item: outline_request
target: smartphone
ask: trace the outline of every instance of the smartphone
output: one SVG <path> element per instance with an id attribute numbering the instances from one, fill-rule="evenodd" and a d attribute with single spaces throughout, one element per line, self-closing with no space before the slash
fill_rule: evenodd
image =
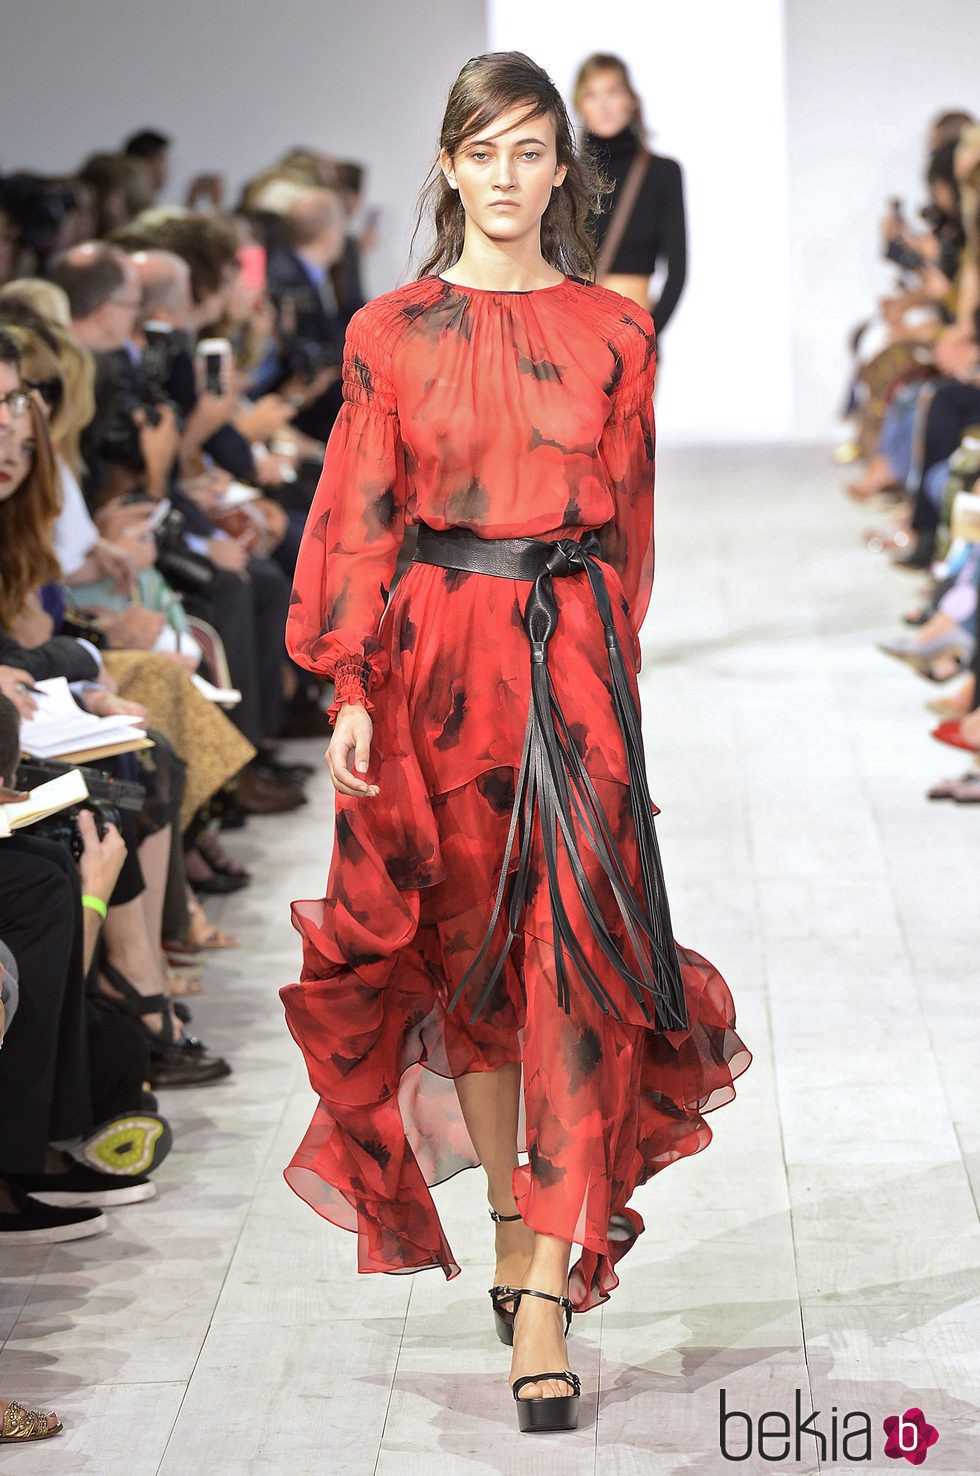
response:
<path id="1" fill-rule="evenodd" d="M 145 348 L 142 355 L 142 368 L 148 384 L 158 393 L 162 394 L 169 369 L 175 341 L 174 329 L 170 324 L 154 321 L 148 321 L 142 326 L 145 339 Z"/>
<path id="2" fill-rule="evenodd" d="M 171 501 L 165 498 L 159 501 L 150 515 L 147 519 L 144 531 L 153 532 L 165 521 L 171 510 Z"/>
<path id="3" fill-rule="evenodd" d="M 232 349 L 229 339 L 223 338 L 210 338 L 201 341 L 197 346 L 196 355 L 203 362 L 205 391 L 209 394 L 220 396 L 225 393 L 225 364 L 231 359 Z"/>

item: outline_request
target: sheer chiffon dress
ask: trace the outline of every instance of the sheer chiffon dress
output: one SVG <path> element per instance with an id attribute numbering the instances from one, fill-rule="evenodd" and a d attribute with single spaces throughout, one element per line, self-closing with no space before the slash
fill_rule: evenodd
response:
<path id="1" fill-rule="evenodd" d="M 280 990 L 290 1031 L 301 1048 L 319 1104 L 284 1177 L 321 1216 L 356 1233 L 359 1271 L 409 1272 L 432 1266 L 459 1273 L 429 1188 L 479 1161 L 462 1119 L 453 1077 L 522 1062 L 526 1160 L 514 1172 L 513 1191 L 526 1224 L 581 1246 L 568 1291 L 578 1311 L 596 1306 L 619 1284 L 614 1266 L 644 1228 L 629 1200 L 639 1184 L 711 1141 L 704 1114 L 734 1098 L 733 1082 L 752 1058 L 736 1033 L 731 991 L 711 962 L 678 944 L 689 1028 L 658 1029 L 599 952 L 592 958 L 620 1018 L 603 1011 L 572 971 L 568 1011 L 560 1006 L 555 984 L 554 929 L 539 832 L 531 838 L 531 874 L 519 929 L 490 1003 L 472 1020 L 468 1002 L 446 1009 L 485 936 L 502 871 L 518 866 L 517 846 L 504 858 L 530 696 L 529 643 L 522 618 L 531 583 L 413 561 L 388 597 L 406 524 L 467 528 L 484 538 L 577 538 L 594 528 L 636 706 L 639 635 L 653 580 L 654 336 L 650 316 L 617 294 L 572 277 L 531 292 L 497 292 L 454 285 L 432 275 L 371 301 L 349 323 L 343 367 L 344 404 L 332 434 L 297 562 L 287 633 L 288 651 L 301 666 L 335 681 L 334 717 L 343 701 L 364 701 L 374 724 L 368 781 L 381 788 L 374 799 L 335 795 L 334 841 L 324 897 L 292 904 L 303 947 L 302 978 Z M 636 889 L 640 868 L 622 732 L 615 718 L 603 632 L 585 573 L 554 580 L 559 616 L 547 655 L 555 690 Z M 588 878 L 611 931 L 629 947 L 605 874 L 595 864 Z M 568 912 L 586 950 L 592 934 L 569 877 Z M 506 934 L 506 905 L 487 962 L 489 970 Z"/>

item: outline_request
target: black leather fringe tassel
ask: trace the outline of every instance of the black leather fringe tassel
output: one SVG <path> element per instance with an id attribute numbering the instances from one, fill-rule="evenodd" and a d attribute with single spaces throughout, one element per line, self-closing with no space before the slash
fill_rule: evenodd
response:
<path id="1" fill-rule="evenodd" d="M 601 550 L 595 531 L 589 530 L 581 540 L 482 539 L 461 529 L 447 530 L 452 539 L 421 523 L 416 560 L 522 578 L 529 574 L 509 573 L 509 568 L 528 568 L 528 556 L 538 555 L 524 618 L 531 648 L 531 698 L 501 875 L 487 934 L 447 1007 L 454 1010 L 491 943 L 508 879 L 507 865 L 519 826 L 519 859 L 508 907 L 508 933 L 500 954 L 470 1017 L 474 1021 L 489 1002 L 520 923 L 530 875 L 530 853 L 535 807 L 539 812 L 552 916 L 559 1007 L 570 1012 L 570 990 L 565 954 L 574 963 L 594 1000 L 605 1013 L 622 1018 L 575 934 L 559 885 L 557 843 L 560 830 L 575 885 L 593 936 L 612 969 L 623 979 L 647 1020 L 659 1031 L 687 1029 L 688 1020 L 681 969 L 673 937 L 645 765 L 640 718 L 632 694 L 602 569 L 596 558 Z M 627 754 L 630 801 L 641 860 L 643 899 L 638 899 L 627 877 L 606 816 L 557 699 L 547 662 L 547 646 L 559 618 L 551 577 L 585 570 L 604 627 L 615 710 Z M 641 971 L 637 973 L 611 934 L 589 884 L 576 833 L 576 822 L 607 878 Z M 521 546 L 508 566 L 503 545 Z"/>

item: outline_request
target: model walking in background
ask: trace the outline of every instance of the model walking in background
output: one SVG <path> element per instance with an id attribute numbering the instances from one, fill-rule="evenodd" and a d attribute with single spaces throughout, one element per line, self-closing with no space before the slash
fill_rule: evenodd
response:
<path id="1" fill-rule="evenodd" d="M 285 1177 L 321 1215 L 356 1232 L 360 1271 L 459 1270 L 429 1189 L 461 1168 L 483 1163 L 495 1233 L 494 1319 L 501 1339 L 514 1345 L 510 1374 L 521 1430 L 575 1428 L 580 1388 L 564 1346 L 570 1314 L 603 1303 L 619 1282 L 615 1266 L 644 1228 L 629 1200 L 638 1184 L 711 1140 L 703 1113 L 728 1101 L 751 1056 L 736 1034 L 732 996 L 712 964 L 672 940 L 644 764 L 636 673 L 653 575 L 654 331 L 645 311 L 591 282 L 592 244 L 585 227 L 597 191 L 554 83 L 522 53 L 495 53 L 469 61 L 452 88 L 442 124 L 440 163 L 426 194 L 436 241 L 417 281 L 374 300 L 350 321 L 343 364 L 345 403 L 331 438 L 298 561 L 287 637 L 298 663 L 335 681 L 334 730 L 327 757 L 336 793 L 335 838 L 325 898 L 293 904 L 304 947 L 303 979 L 282 989 L 290 1029 L 303 1051 L 320 1105 Z M 406 524 L 418 523 L 417 555 L 388 599 Z M 517 1135 L 523 1098 L 527 1145 Z"/>
<path id="2" fill-rule="evenodd" d="M 573 89 L 573 102 L 586 127 L 582 145 L 613 187 L 591 225 L 598 245 L 597 281 L 649 310 L 659 338 L 680 300 L 687 272 L 686 227 L 682 171 L 677 161 L 649 151 L 641 101 L 623 59 L 611 54 L 595 53 L 582 62 Z M 651 302 L 651 279 L 662 261 L 667 271 L 657 302 Z"/>

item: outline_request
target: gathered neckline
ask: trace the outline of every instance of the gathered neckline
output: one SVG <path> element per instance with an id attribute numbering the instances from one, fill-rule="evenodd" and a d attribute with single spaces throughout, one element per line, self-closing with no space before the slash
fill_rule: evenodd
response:
<path id="1" fill-rule="evenodd" d="M 452 282 L 438 274 L 434 274 L 434 279 L 446 285 L 461 291 L 490 295 L 516 295 L 525 296 L 554 291 L 568 284 L 571 278 L 567 275 L 557 282 L 541 288 L 523 289 L 501 289 L 483 288 Z"/>

